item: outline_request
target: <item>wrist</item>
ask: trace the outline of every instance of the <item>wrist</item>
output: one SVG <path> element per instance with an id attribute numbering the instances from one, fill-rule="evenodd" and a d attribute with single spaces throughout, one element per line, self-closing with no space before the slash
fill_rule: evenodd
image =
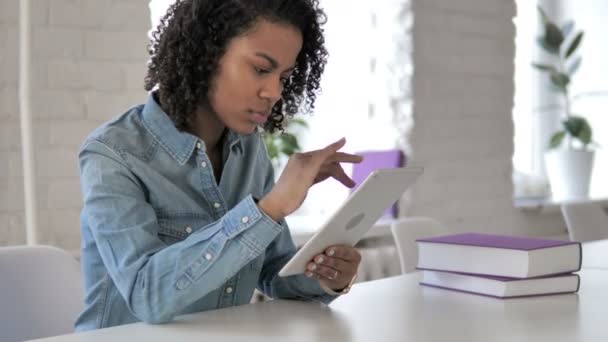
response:
<path id="1" fill-rule="evenodd" d="M 341 295 L 348 293 L 351 289 L 357 278 L 357 274 L 355 274 L 346 287 L 343 288 L 338 290 L 334 289 L 332 289 L 323 283 L 319 282 L 321 288 L 328 294 L 336 296 Z"/>
<path id="2" fill-rule="evenodd" d="M 267 195 L 261 199 L 257 202 L 258 208 L 262 211 L 273 220 L 277 222 L 284 218 L 279 208 L 272 199 Z"/>

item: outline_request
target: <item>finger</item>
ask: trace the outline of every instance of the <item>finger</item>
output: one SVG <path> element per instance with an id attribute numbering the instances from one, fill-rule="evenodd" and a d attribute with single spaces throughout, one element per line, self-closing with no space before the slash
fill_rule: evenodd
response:
<path id="1" fill-rule="evenodd" d="M 345 261 L 341 259 L 331 257 L 324 255 L 317 255 L 313 260 L 314 264 L 326 266 L 342 272 L 350 272 L 354 266 L 352 264 Z"/>
<path id="2" fill-rule="evenodd" d="M 344 185 L 349 188 L 355 187 L 356 183 L 356 182 L 350 178 L 339 164 L 335 164 L 329 167 L 330 175 Z"/>
<path id="3" fill-rule="evenodd" d="M 347 262 L 358 263 L 361 261 L 361 256 L 357 249 L 349 246 L 332 246 L 326 249 L 325 254 L 330 257 L 337 258 L 341 259 Z"/>
<path id="4" fill-rule="evenodd" d="M 328 279 L 329 280 L 334 281 L 338 280 L 338 279 L 342 273 L 338 270 L 326 266 L 313 263 L 309 263 L 307 267 L 307 271 L 312 272 L 317 275 L 318 275 L 322 278 Z"/>
<path id="5" fill-rule="evenodd" d="M 325 159 L 329 157 L 334 154 L 346 144 L 346 140 L 345 138 L 341 138 L 341 139 L 327 146 L 321 150 L 320 149 L 321 154 L 324 158 Z"/>
<path id="6" fill-rule="evenodd" d="M 341 152 L 336 152 L 330 159 L 331 162 L 344 163 L 342 162 L 349 163 L 359 163 L 363 161 L 363 156 Z"/>

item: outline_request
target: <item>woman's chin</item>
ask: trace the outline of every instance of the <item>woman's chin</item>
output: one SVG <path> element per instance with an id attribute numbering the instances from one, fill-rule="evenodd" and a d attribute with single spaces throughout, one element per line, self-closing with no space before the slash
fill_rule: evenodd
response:
<path id="1" fill-rule="evenodd" d="M 232 128 L 232 131 L 240 135 L 250 135 L 255 133 L 258 132 L 258 125 L 254 123 L 251 123 L 247 124 L 239 125 L 239 127 L 236 127 Z"/>

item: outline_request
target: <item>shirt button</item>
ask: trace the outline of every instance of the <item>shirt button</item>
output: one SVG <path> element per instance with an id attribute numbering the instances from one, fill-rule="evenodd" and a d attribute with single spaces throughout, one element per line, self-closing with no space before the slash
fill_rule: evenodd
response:
<path id="1" fill-rule="evenodd" d="M 206 253 L 208 254 L 204 254 L 206 255 L 204 256 L 207 261 L 208 259 L 208 261 L 212 259 L 213 257 L 210 253 Z"/>
<path id="2" fill-rule="evenodd" d="M 202 145 L 200 141 L 196 143 L 196 147 L 197 149 L 201 149 Z"/>
<path id="3" fill-rule="evenodd" d="M 218 207 L 219 209 L 221 205 L 219 204 L 221 203 L 216 202 L 213 204 L 214 208 L 218 209 Z"/>
<path id="4" fill-rule="evenodd" d="M 231 287 L 227 287 L 225 290 L 225 292 L 229 294 L 233 292 L 233 288 Z"/>
<path id="5" fill-rule="evenodd" d="M 246 223 L 250 220 L 249 219 L 247 216 L 243 216 L 245 217 L 242 217 L 241 221 L 242 223 Z"/>
<path id="6" fill-rule="evenodd" d="M 186 231 L 188 234 L 192 233 L 192 228 L 190 227 L 186 227 Z"/>
<path id="7" fill-rule="evenodd" d="M 207 163 L 203 161 L 201 164 L 202 167 L 205 168 L 207 167 Z"/>

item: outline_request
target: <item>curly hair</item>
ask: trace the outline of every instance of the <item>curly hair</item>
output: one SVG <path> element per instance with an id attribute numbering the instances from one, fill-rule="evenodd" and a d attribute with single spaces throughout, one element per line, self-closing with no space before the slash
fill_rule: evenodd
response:
<path id="1" fill-rule="evenodd" d="M 169 8 L 154 32 L 148 49 L 151 57 L 145 79 L 145 90 L 155 90 L 163 107 L 178 129 L 184 130 L 192 121 L 197 107 L 202 100 L 206 100 L 221 57 L 231 39 L 245 33 L 260 20 L 290 24 L 300 30 L 303 38 L 303 46 L 296 60 L 295 68 L 291 76 L 284 85 L 281 98 L 272 109 L 271 115 L 264 128 L 268 132 L 283 131 L 282 124 L 285 116 L 292 118 L 299 111 L 307 113 L 313 110 L 322 75 L 328 55 L 325 45 L 322 26 L 326 21 L 326 17 L 317 0 L 179 0 Z"/>

